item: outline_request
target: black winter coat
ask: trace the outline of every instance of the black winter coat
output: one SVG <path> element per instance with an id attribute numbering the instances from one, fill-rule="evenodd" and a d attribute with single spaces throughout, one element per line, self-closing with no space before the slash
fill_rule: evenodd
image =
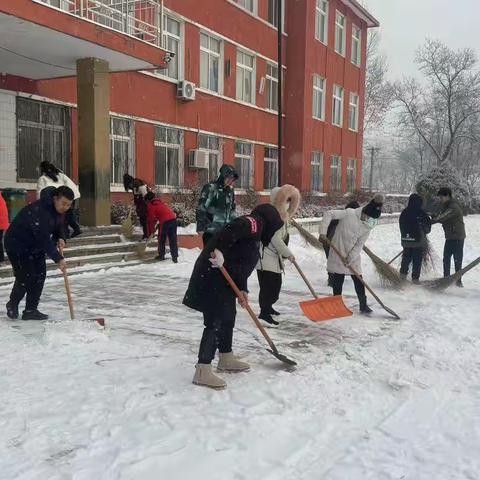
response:
<path id="1" fill-rule="evenodd" d="M 253 210 L 251 215 L 237 218 L 231 223 L 221 228 L 207 244 L 197 260 L 183 302 L 188 307 L 201 312 L 220 312 L 226 308 L 235 308 L 235 294 L 218 268 L 213 268 L 209 260 L 214 249 L 220 250 L 225 258 L 224 266 L 238 287 L 242 291 L 248 292 L 247 282 L 258 261 L 260 243 L 268 244 L 276 231 L 282 226 L 283 222 L 275 208 L 270 205 L 262 205 Z M 263 213 L 268 213 L 264 217 Z"/>
<path id="2" fill-rule="evenodd" d="M 4 242 L 6 251 L 9 256 L 21 257 L 43 255 L 47 254 L 51 259 L 57 263 L 63 258 L 60 254 L 57 249 L 56 243 L 60 238 L 65 240 L 64 223 L 64 217 L 56 211 L 53 201 L 53 194 L 57 190 L 49 188 L 43 190 L 41 199 L 30 204 L 25 207 L 19 212 L 10 225 L 5 235 Z"/>
<path id="3" fill-rule="evenodd" d="M 412 194 L 409 200 L 409 205 L 402 212 L 400 216 L 399 223 L 401 234 L 402 246 L 405 248 L 425 248 L 427 245 L 426 235 L 430 233 L 431 229 L 431 219 L 422 208 L 422 198 L 416 194 Z"/>

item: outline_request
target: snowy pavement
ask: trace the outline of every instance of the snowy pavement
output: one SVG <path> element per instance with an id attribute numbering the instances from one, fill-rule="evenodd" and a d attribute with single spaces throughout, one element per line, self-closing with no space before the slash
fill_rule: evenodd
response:
<path id="1" fill-rule="evenodd" d="M 480 470 L 480 269 L 465 276 L 465 289 L 452 288 L 439 294 L 414 286 L 398 292 L 383 288 L 368 258 L 363 258 L 365 276 L 388 306 L 401 314 L 401 321 L 391 319 L 371 300 L 376 315 L 368 319 L 359 315 L 315 325 L 302 316 L 297 302 L 310 296 L 293 268 L 289 266 L 278 307 L 283 313 L 280 327 L 268 330 L 280 351 L 299 362 L 292 372 L 266 351 L 264 342 L 245 312 L 239 312 L 233 348 L 253 366 L 249 373 L 224 375 L 229 389 L 219 392 L 191 385 L 202 324 L 199 315 L 180 305 L 198 251 L 182 251 L 178 266 L 168 262 L 78 275 L 71 279 L 78 316 L 103 315 L 109 327 L 104 333 L 93 324 L 70 321 L 61 279 L 48 280 L 41 308 L 61 323 L 45 323 L 0 320 L 0 479 L 43 480 L 394 480 L 479 480 Z M 324 256 L 292 236 L 295 255 L 319 292 L 327 293 Z M 400 252 L 397 225 L 381 225 L 373 233 L 367 245 L 385 260 Z M 480 217 L 467 217 L 466 263 L 480 256 Z M 443 241 L 441 227 L 434 226 L 432 237 L 438 256 L 438 272 Z M 346 303 L 357 310 L 352 284 L 346 280 Z M 254 274 L 250 282 L 252 304 L 256 304 L 257 282 Z M 0 287 L 1 306 L 6 302 L 9 287 Z"/>

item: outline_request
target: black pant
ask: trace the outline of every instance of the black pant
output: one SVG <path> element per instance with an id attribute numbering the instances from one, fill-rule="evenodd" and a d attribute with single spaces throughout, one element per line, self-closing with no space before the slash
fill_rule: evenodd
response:
<path id="1" fill-rule="evenodd" d="M 204 232 L 202 238 L 204 247 L 206 246 L 209 241 L 213 236 L 214 234 L 210 232 Z"/>
<path id="2" fill-rule="evenodd" d="M 463 257 L 464 239 L 460 240 L 446 240 L 444 248 L 443 260 L 444 276 L 446 277 L 450 275 L 451 259 L 453 255 L 454 260 L 455 272 L 456 272 L 462 269 Z"/>
<path id="3" fill-rule="evenodd" d="M 257 274 L 260 286 L 259 299 L 260 310 L 265 313 L 270 314 L 273 305 L 278 301 L 282 284 L 282 274 L 268 271 L 257 270 Z"/>
<path id="4" fill-rule="evenodd" d="M 10 304 L 17 307 L 26 294 L 26 303 L 25 310 L 31 311 L 37 309 L 43 289 L 46 276 L 46 265 L 45 254 L 39 255 L 31 255 L 19 257 L 14 255 L 8 255 L 12 265 L 15 281 L 10 297 Z"/>
<path id="5" fill-rule="evenodd" d="M 404 275 L 408 274 L 410 263 L 412 263 L 412 279 L 417 281 L 420 277 L 421 269 L 422 265 L 424 250 L 423 248 L 413 248 L 405 247 L 403 251 L 400 273 Z"/>
<path id="6" fill-rule="evenodd" d="M 4 231 L 2 230 L 0 230 L 0 262 L 2 262 L 5 260 L 3 244 L 3 239 Z"/>
<path id="7" fill-rule="evenodd" d="M 345 275 L 336 273 L 331 273 L 330 276 L 331 281 L 334 295 L 341 295 L 343 290 L 343 286 Z M 355 290 L 360 303 L 361 307 L 367 304 L 367 300 L 364 286 L 356 276 L 352 275 L 351 277 L 354 283 Z"/>
<path id="8" fill-rule="evenodd" d="M 138 218 L 142 228 L 143 232 L 143 237 L 144 239 L 147 238 L 147 215 L 146 215 L 140 214 L 142 215 L 138 215 Z"/>
<path id="9" fill-rule="evenodd" d="M 235 300 L 233 297 L 233 305 L 227 305 L 222 311 L 214 312 L 206 312 L 203 314 L 204 318 L 204 329 L 200 345 L 198 357 L 198 363 L 205 364 L 210 364 L 214 358 L 217 349 L 222 353 L 228 353 L 232 351 L 233 331 L 236 314 Z"/>
<path id="10" fill-rule="evenodd" d="M 165 257 L 165 247 L 167 236 L 169 243 L 171 256 L 174 259 L 178 258 L 177 232 L 177 220 L 176 219 L 165 222 L 159 231 L 158 240 L 158 248 L 159 256 L 163 258 Z"/>
<path id="11" fill-rule="evenodd" d="M 71 208 L 66 212 L 65 217 L 67 225 L 66 229 L 68 234 L 68 226 L 72 228 L 74 233 L 78 232 L 80 231 L 80 227 L 77 220 L 76 204 L 76 200 L 72 204 Z"/>

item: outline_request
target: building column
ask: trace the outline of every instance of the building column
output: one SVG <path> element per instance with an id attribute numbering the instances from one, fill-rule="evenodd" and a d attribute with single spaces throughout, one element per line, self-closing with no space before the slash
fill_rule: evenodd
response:
<path id="1" fill-rule="evenodd" d="M 110 183 L 111 177 L 110 142 L 109 138 L 110 130 L 110 104 L 109 65 L 107 61 L 94 58 L 77 59 L 77 85 L 78 131 L 79 183 L 81 191 L 80 208 L 80 221 L 82 225 L 91 226 L 110 225 L 111 221 Z"/>

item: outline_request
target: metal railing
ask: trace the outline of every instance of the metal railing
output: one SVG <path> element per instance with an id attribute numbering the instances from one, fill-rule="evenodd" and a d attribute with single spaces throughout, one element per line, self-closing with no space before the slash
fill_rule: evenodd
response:
<path id="1" fill-rule="evenodd" d="M 131 36 L 143 41 L 162 47 L 162 20 L 163 14 L 161 0 L 32 0 L 64 11 L 68 13 Z"/>

